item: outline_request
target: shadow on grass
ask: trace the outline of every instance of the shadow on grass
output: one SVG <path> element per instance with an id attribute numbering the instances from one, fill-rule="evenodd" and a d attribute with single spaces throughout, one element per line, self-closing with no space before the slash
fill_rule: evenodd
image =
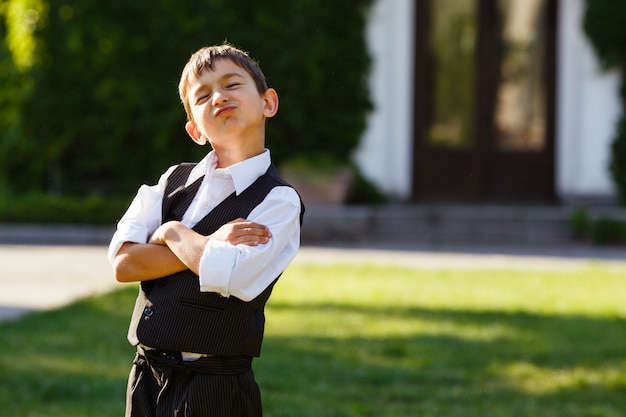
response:
<path id="1" fill-rule="evenodd" d="M 435 310 L 416 308 L 383 308 L 330 304 L 293 305 L 270 302 L 268 308 L 269 324 L 261 358 L 255 361 L 255 371 L 262 389 L 266 417 L 396 416 L 479 417 L 531 417 L 623 416 L 626 409 L 626 327 L 622 319 L 606 317 L 541 315 L 522 312 Z M 137 288 L 130 288 L 103 296 L 85 300 L 56 311 L 32 314 L 13 322 L 0 324 L 0 401 L 3 416 L 118 416 L 123 414 L 125 384 L 134 352 L 124 339 Z M 300 325 L 289 334 L 270 320 L 294 316 Z M 329 319 L 332 328 L 313 331 L 324 318 Z M 356 317 L 361 319 L 357 327 L 345 322 Z"/>
<path id="2" fill-rule="evenodd" d="M 626 408 L 626 327 L 623 319 L 606 317 L 542 315 L 523 312 L 432 310 L 417 308 L 381 308 L 332 304 L 296 306 L 285 304 L 271 304 L 272 314 L 279 316 L 292 311 L 302 317 L 330 315 L 339 327 L 344 317 L 363 316 L 369 320 L 369 327 L 385 326 L 385 322 L 405 323 L 406 330 L 396 329 L 402 336 L 377 336 L 364 329 L 349 329 L 335 337 L 266 336 L 262 360 L 257 365 L 259 379 L 264 386 L 265 399 L 278 409 L 272 416 L 288 416 L 299 408 L 307 411 L 297 415 L 312 416 L 513 416 L 623 416 Z M 284 404 L 294 403 L 296 396 L 298 404 L 287 410 Z M 275 375 L 289 375 L 283 380 Z"/>
<path id="3" fill-rule="evenodd" d="M 129 317 L 137 290 L 129 288 L 102 296 L 86 299 L 63 308 L 51 311 L 30 313 L 15 321 L 0 323 L 0 416 L 123 416 L 126 380 L 134 350 L 125 340 Z"/>

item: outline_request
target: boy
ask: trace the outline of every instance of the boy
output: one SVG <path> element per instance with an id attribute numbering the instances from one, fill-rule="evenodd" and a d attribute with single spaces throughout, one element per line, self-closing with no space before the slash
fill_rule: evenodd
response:
<path id="1" fill-rule="evenodd" d="M 252 357 L 260 355 L 264 324 L 263 308 L 278 277 L 295 256 L 299 246 L 301 222 L 304 208 L 296 191 L 278 176 L 265 145 L 265 121 L 278 111 L 277 91 L 268 87 L 261 69 L 246 53 L 229 45 L 201 48 L 191 56 L 183 71 L 179 85 L 179 94 L 187 114 L 186 132 L 199 145 L 211 144 L 212 150 L 197 165 L 183 164 L 169 168 L 154 187 L 143 185 L 118 225 L 109 248 L 109 258 L 118 282 L 141 282 L 127 338 L 138 348 L 128 382 L 126 416 L 262 416 L 260 393 L 251 368 Z"/>

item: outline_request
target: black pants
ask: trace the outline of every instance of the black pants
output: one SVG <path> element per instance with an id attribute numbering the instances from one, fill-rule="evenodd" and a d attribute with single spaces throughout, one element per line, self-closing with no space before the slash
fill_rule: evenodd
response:
<path id="1" fill-rule="evenodd" d="M 252 357 L 208 357 L 189 362 L 183 362 L 178 354 L 161 351 L 139 351 L 136 357 L 129 377 L 126 404 L 126 417 L 262 417 L 260 392 L 251 367 Z"/>

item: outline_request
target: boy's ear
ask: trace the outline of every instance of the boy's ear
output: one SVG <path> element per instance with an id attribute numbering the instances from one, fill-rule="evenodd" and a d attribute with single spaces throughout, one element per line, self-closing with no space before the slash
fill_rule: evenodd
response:
<path id="1" fill-rule="evenodd" d="M 264 101 L 264 113 L 265 117 L 269 118 L 274 116 L 278 112 L 279 101 L 277 93 L 273 88 L 268 88 L 268 90 L 264 93 L 263 97 Z"/>
<path id="2" fill-rule="evenodd" d="M 194 122 L 189 121 L 185 125 L 185 130 L 186 130 L 188 134 L 194 142 L 201 146 L 206 144 L 207 140 L 199 130 Z"/>

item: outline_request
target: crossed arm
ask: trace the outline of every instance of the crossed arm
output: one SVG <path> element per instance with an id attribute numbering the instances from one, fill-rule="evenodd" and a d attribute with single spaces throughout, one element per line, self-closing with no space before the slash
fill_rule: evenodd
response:
<path id="1" fill-rule="evenodd" d="M 151 237 L 148 243 L 144 244 L 127 242 L 122 245 L 115 257 L 113 267 L 116 280 L 120 282 L 129 282 L 150 280 L 166 276 L 188 269 L 199 275 L 200 260 L 208 240 L 218 240 L 230 243 L 234 245 L 243 244 L 254 246 L 267 243 L 272 236 L 268 228 L 263 225 L 239 218 L 224 225 L 211 235 L 203 236 L 177 221 L 170 221 L 160 226 Z"/>

